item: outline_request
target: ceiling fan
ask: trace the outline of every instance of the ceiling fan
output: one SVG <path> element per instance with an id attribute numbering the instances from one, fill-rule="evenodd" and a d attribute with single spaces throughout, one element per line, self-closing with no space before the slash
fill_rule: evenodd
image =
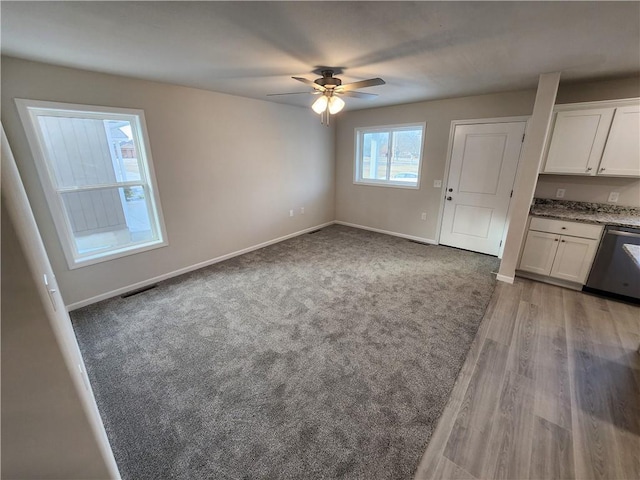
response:
<path id="1" fill-rule="evenodd" d="M 324 69 L 320 71 L 323 76 L 313 81 L 302 77 L 291 77 L 294 79 L 312 87 L 314 90 L 306 92 L 295 92 L 276 94 L 269 94 L 268 96 L 303 94 L 322 95 L 312 104 L 312 109 L 317 113 L 321 115 L 321 122 L 329 125 L 329 117 L 341 111 L 345 107 L 345 102 L 339 97 L 344 96 L 364 99 L 376 97 L 378 95 L 368 93 L 353 91 L 357 89 L 381 85 L 385 85 L 385 81 L 380 78 L 374 78 L 343 85 L 341 79 L 334 76 L 335 71 L 332 69 Z"/>

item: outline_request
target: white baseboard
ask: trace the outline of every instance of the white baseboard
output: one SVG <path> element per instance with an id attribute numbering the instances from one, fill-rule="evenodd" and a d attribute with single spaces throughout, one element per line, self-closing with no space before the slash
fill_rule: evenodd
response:
<path id="1" fill-rule="evenodd" d="M 513 276 L 509 276 L 498 274 L 497 273 L 496 279 L 499 281 L 504 282 L 509 284 L 513 284 L 514 282 L 514 278 Z"/>
<path id="2" fill-rule="evenodd" d="M 560 279 L 556 279 L 552 277 L 536 274 L 531 272 L 527 272 L 518 270 L 516 272 L 516 276 L 519 277 L 550 284 L 561 287 L 566 288 L 577 291 L 582 291 L 583 285 L 578 283 L 567 281 Z"/>
<path id="3" fill-rule="evenodd" d="M 429 244 L 437 245 L 438 244 L 435 240 L 421 237 L 404 234 L 375 228 L 336 220 L 336 221 L 332 223 L 352 227 L 375 232 L 389 235 L 407 239 Z"/>
<path id="4" fill-rule="evenodd" d="M 70 311 L 110 298 L 157 283 L 164 280 L 208 266 L 270 245 L 275 244 L 300 235 L 334 224 L 334 220 L 322 224 L 311 227 L 277 238 L 227 254 L 186 267 L 123 287 L 83 300 L 65 306 Z"/>

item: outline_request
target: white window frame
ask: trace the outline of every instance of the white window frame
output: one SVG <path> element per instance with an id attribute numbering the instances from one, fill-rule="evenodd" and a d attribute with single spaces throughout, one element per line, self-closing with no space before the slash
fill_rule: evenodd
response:
<path id="1" fill-rule="evenodd" d="M 410 123 L 389 125 L 362 127 L 356 127 L 355 133 L 354 184 L 363 185 L 386 187 L 410 189 L 419 190 L 421 181 L 424 146 L 426 139 L 426 122 Z M 418 169 L 418 176 L 416 185 L 409 185 L 405 182 L 389 180 L 381 180 L 362 178 L 362 166 L 363 160 L 362 155 L 363 137 L 365 133 L 385 132 L 389 132 L 391 143 L 393 137 L 392 132 L 396 131 L 415 130 L 419 128 L 422 130 L 422 140 L 420 146 Z M 389 172 L 391 167 L 391 159 L 389 158 L 388 164 Z M 389 150 L 393 151 L 393 145 L 391 144 Z"/>
<path id="2" fill-rule="evenodd" d="M 33 155 L 40 180 L 69 269 L 71 270 L 162 247 L 169 245 L 163 217 L 151 153 L 145 118 L 143 110 L 42 101 L 16 98 L 15 102 Z M 44 114 L 48 116 L 58 116 L 68 118 L 93 118 L 103 120 L 128 120 L 131 124 L 133 140 L 139 159 L 141 179 L 137 181 L 129 181 L 80 187 L 56 188 L 57 182 L 45 154 L 42 133 L 36 116 Z M 119 187 L 142 187 L 148 200 L 148 208 L 152 231 L 155 239 L 148 242 L 139 243 L 83 255 L 78 252 L 70 220 L 62 201 L 62 194 L 75 191 L 79 192 Z"/>

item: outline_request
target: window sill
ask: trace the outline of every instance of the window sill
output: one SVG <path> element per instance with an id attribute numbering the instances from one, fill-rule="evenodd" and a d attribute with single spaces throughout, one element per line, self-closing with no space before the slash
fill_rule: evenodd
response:
<path id="1" fill-rule="evenodd" d="M 116 250 L 109 253 L 103 253 L 72 260 L 67 259 L 68 266 L 70 270 L 74 270 L 80 268 L 132 255 L 167 246 L 169 245 L 167 241 L 158 240 L 158 241 L 151 242 L 139 245 L 134 245 Z"/>
<path id="2" fill-rule="evenodd" d="M 354 181 L 353 184 L 355 185 L 370 186 L 383 187 L 387 187 L 405 189 L 418 190 L 420 187 L 419 183 L 416 185 L 408 185 L 405 183 L 399 182 L 395 183 L 391 182 L 384 182 Z"/>

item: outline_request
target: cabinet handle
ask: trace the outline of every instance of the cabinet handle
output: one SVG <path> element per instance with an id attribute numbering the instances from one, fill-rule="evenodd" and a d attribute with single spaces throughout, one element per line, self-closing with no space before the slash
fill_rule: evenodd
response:
<path id="1" fill-rule="evenodd" d="M 600 167 L 600 172 L 606 171 L 605 170 L 605 169 L 603 166 L 601 169 Z"/>
<path id="2" fill-rule="evenodd" d="M 558 241 L 557 237 L 556 239 L 554 239 L 555 242 L 559 242 Z"/>
<path id="3" fill-rule="evenodd" d="M 592 170 L 592 167 L 589 167 L 585 170 L 588 172 Z"/>
<path id="4" fill-rule="evenodd" d="M 561 240 L 562 243 L 565 243 L 565 240 Z"/>
<path id="5" fill-rule="evenodd" d="M 564 227 L 561 227 L 561 229 L 566 230 L 566 227 L 562 226 Z"/>

